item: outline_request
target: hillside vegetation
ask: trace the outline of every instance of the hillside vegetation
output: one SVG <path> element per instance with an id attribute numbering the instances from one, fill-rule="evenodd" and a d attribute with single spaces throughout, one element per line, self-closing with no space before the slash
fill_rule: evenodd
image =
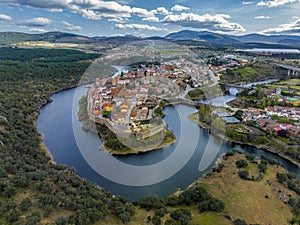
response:
<path id="1" fill-rule="evenodd" d="M 65 88 L 76 86 L 81 76 L 90 64 L 89 59 L 95 58 L 95 56 L 76 51 L 36 49 L 31 51 L 20 49 L 4 48 L 0 57 L 0 176 L 0 225 L 13 224 L 25 225 L 38 224 L 89 224 L 102 219 L 107 215 L 112 215 L 127 222 L 134 213 L 133 205 L 121 198 L 115 197 L 86 180 L 79 178 L 74 170 L 62 165 L 58 165 L 51 163 L 42 144 L 40 136 L 35 126 L 38 113 L 42 105 L 49 101 L 50 95 Z"/>
<path id="2" fill-rule="evenodd" d="M 223 82 L 231 84 L 236 83 L 244 83 L 255 82 L 259 81 L 273 78 L 277 78 L 281 76 L 281 72 L 278 67 L 272 64 L 264 62 L 256 62 L 248 65 L 244 67 L 233 69 L 227 69 L 221 74 L 220 81 Z"/>

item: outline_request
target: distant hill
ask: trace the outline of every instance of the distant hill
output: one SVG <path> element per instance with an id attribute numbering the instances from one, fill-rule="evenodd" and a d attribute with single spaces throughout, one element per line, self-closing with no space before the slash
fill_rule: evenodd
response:
<path id="1" fill-rule="evenodd" d="M 246 43 L 270 43 L 291 44 L 300 44 L 300 36 L 284 35 L 270 35 L 252 34 L 247 34 L 249 35 L 237 36 L 229 36 L 239 41 Z"/>
<path id="2" fill-rule="evenodd" d="M 179 40 L 188 40 L 199 41 L 221 45 L 245 46 L 251 45 L 255 44 L 256 46 L 260 44 L 264 45 L 264 46 L 268 45 L 277 46 L 277 47 L 282 46 L 286 46 L 300 48 L 300 36 L 284 35 L 273 35 L 251 34 L 238 36 L 232 35 L 221 34 L 205 31 L 199 31 L 184 30 L 169 34 L 165 37 L 168 39 Z"/>
<path id="3" fill-rule="evenodd" d="M 239 43 L 240 41 L 233 38 L 229 36 L 215 33 L 206 31 L 199 31 L 201 32 L 195 31 L 187 30 L 183 30 L 175 33 L 172 33 L 166 36 L 166 38 L 170 39 L 185 40 L 192 40 L 208 42 L 221 43 L 225 43 L 230 44 L 235 43 Z"/>
<path id="4" fill-rule="evenodd" d="M 158 37 L 158 36 L 143 38 L 131 35 L 117 36 L 110 37 L 104 36 L 89 37 L 75 34 L 60 32 L 50 32 L 39 34 L 31 34 L 16 32 L 0 32 L 0 45 L 12 44 L 12 43 L 28 41 L 44 41 L 54 43 L 63 43 L 86 44 L 99 44 L 108 48 L 115 47 L 130 42 L 142 40 L 159 40 L 161 41 L 166 40 L 181 45 L 193 45 L 198 46 L 200 45 L 214 47 L 224 47 L 229 46 L 237 48 L 262 47 L 267 48 L 300 48 L 300 36 L 282 35 L 271 35 L 251 34 L 238 36 L 232 35 L 221 34 L 205 31 L 200 31 L 182 30 L 182 31 L 171 33 L 164 37 Z"/>
<path id="5" fill-rule="evenodd" d="M 79 35 L 67 33 L 59 32 L 49 32 L 41 34 L 29 34 L 17 32 L 0 32 L 0 44 L 6 44 L 18 42 L 29 41 L 45 41 L 55 43 L 79 43 L 77 44 L 84 43 L 94 43 L 95 41 L 94 39 L 87 37 Z"/>

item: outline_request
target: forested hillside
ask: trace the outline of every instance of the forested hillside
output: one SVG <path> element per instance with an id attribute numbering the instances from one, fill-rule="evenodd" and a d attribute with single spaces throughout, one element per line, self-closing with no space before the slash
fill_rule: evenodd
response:
<path id="1" fill-rule="evenodd" d="M 112 195 L 104 191 L 90 182 L 78 177 L 75 171 L 62 165 L 56 165 L 49 162 L 50 158 L 46 154 L 41 142 L 41 138 L 35 126 L 36 120 L 40 107 L 48 101 L 51 94 L 66 88 L 76 86 L 81 76 L 90 64 L 89 59 L 94 59 L 97 55 L 83 53 L 78 51 L 37 49 L 32 50 L 24 49 L 2 48 L 0 52 L 0 221 L 0 225 L 13 224 L 25 225 L 40 224 L 89 224 L 100 220 L 108 214 L 115 216 L 127 222 L 134 213 L 133 205 L 118 197 L 112 198 Z"/>

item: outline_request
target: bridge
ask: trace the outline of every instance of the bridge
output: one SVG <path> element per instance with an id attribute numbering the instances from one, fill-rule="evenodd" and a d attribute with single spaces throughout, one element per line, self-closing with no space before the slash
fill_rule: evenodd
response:
<path id="1" fill-rule="evenodd" d="M 170 105 L 183 104 L 196 107 L 197 108 L 199 108 L 201 106 L 206 105 L 206 104 L 198 102 L 188 99 L 181 97 L 175 97 L 173 98 L 166 98 L 162 99 L 165 100 L 167 105 L 169 104 Z"/>
<path id="2" fill-rule="evenodd" d="M 274 63 L 273 64 L 283 69 L 286 69 L 288 72 L 288 74 L 286 75 L 291 76 L 298 76 L 300 72 L 300 68 L 284 64 Z"/>
<path id="3" fill-rule="evenodd" d="M 248 86 L 244 85 L 246 86 L 234 84 L 229 84 L 220 82 L 219 84 L 228 92 L 231 88 L 233 88 L 237 89 L 237 90 L 239 93 L 244 90 L 247 89 L 248 89 L 252 86 Z"/>

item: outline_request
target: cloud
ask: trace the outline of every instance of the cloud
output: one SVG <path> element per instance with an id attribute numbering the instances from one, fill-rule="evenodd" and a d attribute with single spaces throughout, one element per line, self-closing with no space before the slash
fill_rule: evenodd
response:
<path id="1" fill-rule="evenodd" d="M 180 5 L 177 4 L 175 5 L 170 9 L 173 11 L 179 11 L 190 10 L 190 8 Z"/>
<path id="2" fill-rule="evenodd" d="M 255 3 L 256 2 L 250 1 L 244 1 L 243 0 L 242 5 L 251 5 Z"/>
<path id="3" fill-rule="evenodd" d="M 271 34 L 296 34 L 300 35 L 300 19 L 297 20 L 290 23 L 284 24 L 282 24 L 275 28 L 270 28 L 262 31 L 262 33 Z"/>
<path id="4" fill-rule="evenodd" d="M 268 16 L 255 16 L 254 19 L 270 19 L 272 17 Z"/>
<path id="5" fill-rule="evenodd" d="M 257 6 L 261 6 L 274 7 L 282 6 L 282 5 L 294 3 L 299 3 L 300 1 L 300 0 L 272 0 L 268 1 L 261 1 L 257 3 Z"/>
<path id="6" fill-rule="evenodd" d="M 64 10 L 70 10 L 71 12 L 81 14 L 83 17 L 94 20 L 100 20 L 104 18 L 111 19 L 123 18 L 124 19 L 128 18 L 134 15 L 141 17 L 147 17 L 154 16 L 154 14 L 146 9 L 135 7 L 131 7 L 127 5 L 121 4 L 115 1 L 90 0 L 53 0 L 49 1 L 33 0 L 0 0 L 0 4 L 1 3 L 13 4 L 14 6 L 23 5 L 35 8 L 39 8 L 56 12 L 61 12 Z"/>
<path id="7" fill-rule="evenodd" d="M 221 14 L 212 15 L 208 14 L 200 15 L 192 13 L 182 13 L 179 15 L 169 15 L 165 17 L 162 21 L 164 23 L 172 24 L 176 24 L 183 27 L 188 27 L 201 29 L 206 30 L 218 31 L 227 32 L 244 32 L 245 30 L 240 24 L 236 23 L 229 22 L 228 20 L 230 17 L 229 15 Z"/>
<path id="8" fill-rule="evenodd" d="M 31 6 L 29 7 L 48 9 L 63 9 L 68 8 L 68 2 L 69 4 L 70 0 L 53 0 L 49 1 L 33 0 L 6 0 L 2 1 L 0 0 L 0 2 L 8 2 L 13 4 Z"/>
<path id="9" fill-rule="evenodd" d="M 169 13 L 169 11 L 164 7 L 158 7 L 154 10 L 149 11 L 154 14 L 168 15 Z"/>
<path id="10" fill-rule="evenodd" d="M 157 28 L 157 27 L 144 24 L 115 24 L 115 28 L 116 27 L 119 29 L 130 29 L 141 30 L 158 31 L 163 30 L 159 28 Z"/>
<path id="11" fill-rule="evenodd" d="M 63 12 L 63 9 L 49 9 L 48 11 L 56 13 Z"/>
<path id="12" fill-rule="evenodd" d="M 153 13 L 147 10 L 146 9 L 133 7 L 131 10 L 131 13 L 142 17 L 146 17 L 153 16 Z"/>
<path id="13" fill-rule="evenodd" d="M 159 18 L 155 16 L 150 16 L 152 17 L 146 17 L 141 20 L 145 21 L 154 22 L 159 22 Z"/>
<path id="14" fill-rule="evenodd" d="M 120 21 L 124 22 L 133 15 L 144 18 L 147 17 L 152 17 L 154 16 L 153 12 L 147 10 L 147 9 L 135 7 L 131 7 L 127 5 L 122 5 L 117 2 L 112 1 L 90 0 L 72 0 L 69 5 L 69 7 L 72 11 L 80 14 L 84 17 L 88 19 L 96 20 L 100 20 L 104 18 L 110 21 Z"/>
<path id="15" fill-rule="evenodd" d="M 33 28 L 29 29 L 29 32 L 34 32 L 41 33 L 48 32 L 44 29 L 40 28 Z"/>
<path id="16" fill-rule="evenodd" d="M 120 23 L 124 23 L 124 22 L 128 21 L 128 18 L 124 17 L 114 17 L 110 18 L 107 18 L 107 21 L 112 22 Z"/>
<path id="17" fill-rule="evenodd" d="M 4 14 L 0 14 L 0 20 L 12 20 L 12 17 L 9 16 Z"/>
<path id="18" fill-rule="evenodd" d="M 126 21 L 127 19 L 131 17 L 131 15 L 130 14 L 126 12 L 127 13 L 120 13 L 122 12 L 116 13 L 118 12 L 113 13 L 109 12 L 105 13 L 106 12 L 99 12 L 94 10 L 84 9 L 83 9 L 78 12 L 79 13 L 84 17 L 88 19 L 95 20 L 100 20 L 104 18 L 105 18 L 111 21 L 116 20 L 122 21 Z"/>
<path id="19" fill-rule="evenodd" d="M 82 29 L 82 27 L 81 26 L 77 26 L 72 24 L 65 21 L 61 22 L 66 26 L 65 30 L 70 31 L 81 31 Z"/>
<path id="20" fill-rule="evenodd" d="M 30 19 L 18 22 L 17 25 L 31 27 L 45 27 L 51 24 L 51 20 L 48 19 L 43 17 L 39 17 L 31 19 Z"/>

